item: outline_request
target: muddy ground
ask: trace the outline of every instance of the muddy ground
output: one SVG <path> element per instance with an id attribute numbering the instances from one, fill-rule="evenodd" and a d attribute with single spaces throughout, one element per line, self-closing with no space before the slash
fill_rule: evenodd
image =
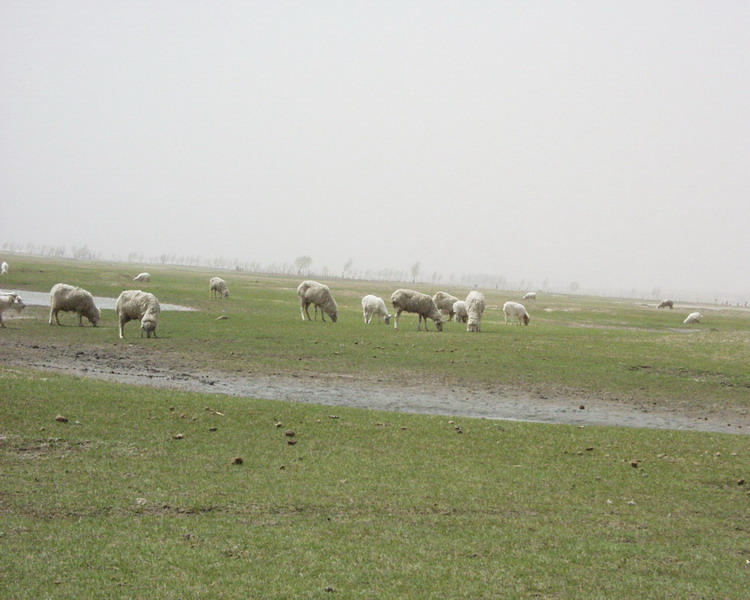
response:
<path id="1" fill-rule="evenodd" d="M 750 410 L 739 408 L 719 411 L 697 408 L 689 403 L 678 403 L 669 409 L 652 402 L 611 400 L 587 396 L 576 391 L 522 390 L 499 386 L 481 385 L 389 382 L 369 375 L 355 376 L 276 373 L 225 373 L 204 370 L 200 365 L 188 365 L 178 357 L 138 346 L 117 344 L 92 348 L 16 341 L 3 341 L 0 355 L 0 365 L 30 367 L 116 382 L 196 392 L 373 409 L 391 411 L 582 425 L 607 425 L 749 434 L 750 430 Z"/>

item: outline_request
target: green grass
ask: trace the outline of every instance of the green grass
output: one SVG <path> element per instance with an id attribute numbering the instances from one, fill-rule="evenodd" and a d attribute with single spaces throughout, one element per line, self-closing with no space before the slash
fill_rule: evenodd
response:
<path id="1" fill-rule="evenodd" d="M 576 427 L 410 415 L 175 392 L 101 382 L 6 366 L 0 361 L 0 598 L 553 598 L 600 599 L 665 598 L 747 598 L 750 551 L 750 485 L 750 453 L 747 436 L 597 427 Z M 208 270 L 149 267 L 152 284 L 131 282 L 139 267 L 16 256 L 2 288 L 43 291 L 60 281 L 83 286 L 96 295 L 116 297 L 122 290 L 143 287 L 163 301 L 196 307 L 195 313 L 163 312 L 157 339 L 140 339 L 136 323 L 126 326 L 127 339 L 119 341 L 113 311 L 104 311 L 102 326 L 77 328 L 73 314 L 61 317 L 67 327 L 49 327 L 45 308 L 30 307 L 0 332 L 0 346 L 13 342 L 47 344 L 51 355 L 61 347 L 130 351 L 190 371 L 353 375 L 391 382 L 433 382 L 600 396 L 624 403 L 647 400 L 661 406 L 683 405 L 717 411 L 750 408 L 750 312 L 723 308 L 708 311 L 706 322 L 687 334 L 680 323 L 692 306 L 663 312 L 631 301 L 549 295 L 527 305 L 533 317 L 530 327 L 504 327 L 499 306 L 519 294 L 489 290 L 482 334 L 467 334 L 461 325 L 448 323 L 443 333 L 416 332 L 416 317 L 403 316 L 401 329 L 363 324 L 358 301 L 366 292 L 388 297 L 397 284 L 331 281 L 341 312 L 339 323 L 301 322 L 295 291 L 298 280 L 228 272 L 229 301 L 208 299 Z M 288 445 L 287 428 L 295 432 L 296 445 Z"/>
<path id="2" fill-rule="evenodd" d="M 745 436 L 530 424 L 397 414 L 155 390 L 0 367 L 0 523 L 0 597 L 15 598 L 435 598 L 746 598 L 750 551 L 750 496 L 739 480 L 750 479 L 750 454 Z M 295 432 L 296 445 L 288 445 L 287 429 Z M 58 413 L 70 419 L 66 424 L 54 421 Z"/>
<path id="3" fill-rule="evenodd" d="M 535 302 L 526 302 L 533 319 L 529 327 L 504 326 L 501 306 L 505 300 L 519 296 L 514 292 L 486 291 L 488 306 L 480 335 L 469 335 L 461 324 L 447 323 L 443 332 L 416 332 L 416 316 L 403 315 L 399 332 L 385 325 L 363 325 L 359 300 L 366 293 L 375 293 L 387 299 L 397 284 L 338 281 L 330 282 L 341 311 L 339 323 L 301 322 L 295 290 L 299 280 L 229 272 L 224 275 L 232 292 L 228 301 L 208 299 L 208 277 L 214 272 L 200 269 L 148 267 L 153 276 L 151 284 L 131 282 L 136 269 L 123 264 L 83 263 L 18 256 L 3 285 L 14 289 L 47 290 L 58 280 L 83 286 L 96 295 L 115 297 L 123 290 L 139 286 L 156 294 L 160 301 L 196 307 L 197 313 L 163 312 L 157 341 L 138 339 L 137 322 L 126 326 L 127 341 L 117 340 L 114 311 L 104 311 L 102 327 L 95 330 L 48 327 L 45 308 L 28 308 L 25 315 L 35 318 L 16 321 L 2 335 L 7 339 L 33 339 L 92 348 L 130 343 L 171 357 L 188 366 L 232 372 L 370 374 L 393 382 L 434 381 L 461 385 L 468 382 L 546 392 L 576 393 L 626 402 L 648 400 L 672 405 L 686 404 L 711 410 L 750 408 L 750 311 L 726 308 L 706 310 L 706 323 L 688 328 L 680 323 L 693 306 L 678 304 L 676 310 L 659 310 L 636 301 L 545 295 Z M 74 315 L 68 314 L 63 321 L 74 325 Z M 417 286 L 427 291 L 435 291 L 431 286 Z M 216 321 L 218 315 L 226 315 L 228 320 Z"/>

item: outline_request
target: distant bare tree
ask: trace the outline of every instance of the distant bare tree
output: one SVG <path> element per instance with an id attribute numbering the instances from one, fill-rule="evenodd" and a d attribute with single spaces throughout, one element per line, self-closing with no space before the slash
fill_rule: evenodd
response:
<path id="1" fill-rule="evenodd" d="M 571 293 L 576 293 L 580 288 L 580 286 L 578 282 L 575 281 L 570 283 L 569 288 L 569 289 Z"/>
<path id="2" fill-rule="evenodd" d="M 343 267 L 342 275 L 342 279 L 346 277 L 347 273 L 351 271 L 353 267 L 353 259 L 350 258 Z"/>
<path id="3" fill-rule="evenodd" d="M 420 262 L 417 262 L 412 265 L 410 270 L 412 277 L 412 283 L 415 283 L 416 279 L 419 275 L 421 270 L 421 266 Z"/>
<path id="4" fill-rule="evenodd" d="M 299 257 L 295 259 L 294 264 L 297 268 L 297 274 L 300 275 L 302 269 L 309 269 L 310 265 L 313 263 L 313 259 L 309 255 L 305 255 Z"/>

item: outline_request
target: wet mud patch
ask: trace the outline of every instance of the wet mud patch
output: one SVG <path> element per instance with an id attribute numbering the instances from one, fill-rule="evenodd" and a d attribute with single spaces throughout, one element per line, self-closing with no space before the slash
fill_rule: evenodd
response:
<path id="1" fill-rule="evenodd" d="M 499 385 L 447 382 L 418 383 L 392 382 L 370 375 L 344 375 L 300 373 L 231 373 L 211 371 L 182 362 L 180 358 L 163 352 L 121 345 L 84 348 L 59 344 L 54 345 L 14 341 L 6 344 L 2 366 L 33 368 L 128 384 L 195 392 L 224 394 L 230 396 L 266 399 L 401 412 L 577 425 L 603 425 L 748 434 L 750 430 L 750 410 L 741 408 L 718 410 L 687 405 L 664 406 L 655 402 L 602 398 L 572 390 L 522 389 Z"/>

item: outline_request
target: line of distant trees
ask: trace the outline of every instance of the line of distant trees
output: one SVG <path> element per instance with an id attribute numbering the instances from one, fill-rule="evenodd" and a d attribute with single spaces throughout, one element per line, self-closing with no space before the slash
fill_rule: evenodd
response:
<path id="1" fill-rule="evenodd" d="M 529 291 L 539 291 L 551 293 L 586 294 L 660 300 L 664 294 L 674 297 L 692 297 L 693 292 L 670 290 L 654 287 L 647 291 L 634 288 L 630 289 L 584 289 L 576 280 L 564 285 L 551 286 L 549 278 L 544 279 L 539 288 L 533 279 L 511 280 L 502 275 L 475 273 L 460 274 L 451 273 L 447 276 L 437 271 L 423 274 L 421 262 L 416 262 L 406 269 L 383 268 L 379 269 L 366 268 L 358 270 L 350 257 L 340 269 L 331 270 L 326 264 L 318 269 L 313 269 L 314 261 L 310 255 L 303 255 L 290 262 L 276 262 L 264 265 L 256 261 L 249 261 L 222 257 L 204 258 L 199 255 L 183 255 L 163 253 L 158 255 L 146 255 L 140 252 L 130 252 L 124 259 L 113 254 L 105 258 L 102 252 L 93 250 L 87 245 L 42 245 L 4 241 L 1 246 L 2 251 L 15 254 L 20 253 L 85 261 L 104 260 L 142 265 L 166 265 L 199 267 L 274 275 L 316 277 L 331 279 L 344 279 L 429 284 L 450 287 Z M 696 301 L 719 301 L 704 294 L 702 300 L 696 296 Z M 745 297 L 731 295 L 734 301 L 746 301 Z"/>
<path id="2" fill-rule="evenodd" d="M 21 244 L 7 241 L 2 244 L 2 250 L 11 253 L 23 253 L 85 261 L 94 260 L 108 260 L 143 265 L 149 264 L 203 267 L 265 274 L 346 279 L 441 284 L 465 287 L 477 287 L 495 289 L 533 289 L 533 282 L 529 280 L 521 280 L 517 285 L 502 276 L 486 274 L 460 274 L 452 273 L 447 276 L 437 271 L 423 274 L 421 262 L 415 262 L 408 268 L 403 269 L 387 268 L 375 269 L 371 268 L 357 269 L 353 260 L 349 258 L 339 272 L 324 265 L 318 269 L 313 269 L 314 259 L 308 255 L 303 255 L 290 262 L 276 262 L 264 265 L 257 261 L 247 261 L 222 257 L 204 258 L 199 255 L 184 255 L 164 253 L 157 255 L 147 255 L 141 252 L 129 252 L 125 258 L 113 255 L 106 259 L 101 251 L 94 251 L 85 244 L 81 246 Z"/>

